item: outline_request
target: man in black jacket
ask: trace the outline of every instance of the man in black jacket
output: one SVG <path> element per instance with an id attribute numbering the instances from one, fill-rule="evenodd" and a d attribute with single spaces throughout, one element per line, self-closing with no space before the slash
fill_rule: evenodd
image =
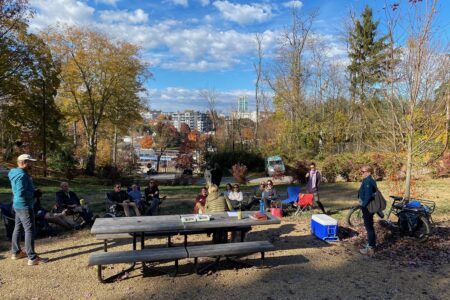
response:
<path id="1" fill-rule="evenodd" d="M 60 186 L 61 190 L 56 193 L 56 208 L 57 212 L 61 212 L 67 208 L 67 214 L 78 214 L 84 221 L 79 225 L 92 224 L 94 220 L 92 213 L 86 204 L 80 202 L 80 198 L 73 192 L 69 190 L 69 184 L 66 182 L 62 182 Z"/>
<path id="2" fill-rule="evenodd" d="M 211 170 L 211 183 L 216 185 L 219 187 L 220 187 L 220 183 L 223 175 L 222 171 L 218 163 L 216 163 L 214 164 L 214 168 L 215 169 Z"/>

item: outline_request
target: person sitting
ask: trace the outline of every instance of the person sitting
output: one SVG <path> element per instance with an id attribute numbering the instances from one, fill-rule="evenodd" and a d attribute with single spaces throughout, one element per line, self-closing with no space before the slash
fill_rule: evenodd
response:
<path id="1" fill-rule="evenodd" d="M 208 194 L 208 190 L 205 186 L 201 189 L 201 193 L 196 197 L 194 207 L 194 212 L 195 214 L 202 213 L 205 211 L 205 207 L 206 201 Z"/>
<path id="2" fill-rule="evenodd" d="M 227 197 L 228 199 L 229 192 L 230 194 L 233 190 L 233 188 L 231 184 L 229 183 L 226 184 L 226 189 L 223 193 L 224 197 Z"/>
<path id="3" fill-rule="evenodd" d="M 121 190 L 121 185 L 122 184 L 118 183 L 114 185 L 114 190 L 110 195 L 111 199 L 110 200 L 116 203 L 119 207 L 123 208 L 124 211 L 126 216 L 131 216 L 130 213 L 130 207 L 133 208 L 136 216 L 140 216 L 141 215 L 137 206 L 136 203 L 132 202 L 126 192 Z"/>
<path id="4" fill-rule="evenodd" d="M 160 201 L 160 197 L 158 185 L 156 181 L 154 180 L 150 180 L 149 182 L 149 186 L 145 189 L 144 193 L 145 197 L 145 201 L 150 205 L 150 207 L 147 213 L 149 215 L 156 215 Z"/>
<path id="5" fill-rule="evenodd" d="M 272 181 L 270 180 L 268 180 L 266 184 L 266 187 L 263 193 L 262 194 L 262 198 L 264 201 L 265 205 L 265 209 L 268 210 L 270 209 L 271 203 L 277 200 L 277 193 L 276 189 L 275 189 Z"/>
<path id="6" fill-rule="evenodd" d="M 208 191 L 208 195 L 206 199 L 205 208 L 205 213 L 224 212 L 225 212 L 227 206 L 226 201 L 224 197 L 220 195 L 217 185 L 212 184 L 209 188 Z"/>
<path id="7" fill-rule="evenodd" d="M 36 220 L 43 220 L 49 223 L 53 223 L 58 225 L 66 229 L 73 229 L 77 230 L 81 228 L 81 226 L 75 222 L 73 222 L 66 216 L 69 209 L 65 209 L 60 213 L 51 213 L 41 206 L 41 198 L 42 194 L 39 190 L 35 190 L 35 202 L 33 208 L 35 214 Z"/>
<path id="8" fill-rule="evenodd" d="M 233 187 L 233 191 L 228 194 L 228 198 L 232 205 L 234 209 L 238 209 L 242 208 L 243 198 L 243 194 L 240 190 L 240 188 L 238 184 L 235 184 Z"/>
<path id="9" fill-rule="evenodd" d="M 62 213 L 63 210 L 67 210 L 66 213 L 68 215 L 78 214 L 84 221 L 80 224 L 82 226 L 86 224 L 92 224 L 94 220 L 93 214 L 92 213 L 87 205 L 81 205 L 80 198 L 73 192 L 69 190 L 69 184 L 66 182 L 61 182 L 60 186 L 61 190 L 56 193 L 56 213 Z"/>
<path id="10" fill-rule="evenodd" d="M 131 191 L 128 192 L 128 195 L 131 200 L 137 205 L 140 210 L 142 209 L 143 205 L 141 202 L 142 200 L 142 194 L 137 185 L 135 184 L 134 183 L 131 187 Z"/>
<path id="11" fill-rule="evenodd" d="M 245 206 L 243 209 L 246 210 L 250 210 L 254 204 L 257 204 L 262 199 L 262 195 L 265 190 L 266 187 L 266 183 L 265 182 L 261 182 L 259 186 L 254 192 L 254 194 L 250 200 Z"/>

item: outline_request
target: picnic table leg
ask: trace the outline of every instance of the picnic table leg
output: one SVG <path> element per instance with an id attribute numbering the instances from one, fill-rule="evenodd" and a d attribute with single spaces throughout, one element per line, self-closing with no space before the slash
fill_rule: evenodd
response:
<path id="1" fill-rule="evenodd" d="M 172 236 L 168 235 L 168 241 L 167 246 L 170 247 L 172 246 L 171 241 L 171 237 Z"/>
<path id="2" fill-rule="evenodd" d="M 145 235 L 143 231 L 141 234 L 141 250 L 145 249 Z"/>
<path id="3" fill-rule="evenodd" d="M 133 233 L 133 250 L 136 250 L 137 246 L 137 244 L 136 246 L 137 242 L 136 239 L 137 241 L 136 233 Z"/>
<path id="4" fill-rule="evenodd" d="M 104 243 L 104 252 L 107 252 L 107 241 L 105 238 Z"/>

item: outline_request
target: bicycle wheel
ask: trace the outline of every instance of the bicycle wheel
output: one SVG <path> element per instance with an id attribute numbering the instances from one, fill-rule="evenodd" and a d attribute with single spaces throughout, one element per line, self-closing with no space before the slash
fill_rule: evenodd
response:
<path id="1" fill-rule="evenodd" d="M 346 218 L 346 222 L 349 227 L 356 227 L 361 225 L 364 223 L 363 218 L 363 216 L 361 208 L 358 206 L 356 206 L 349 210 L 349 211 Z"/>
<path id="2" fill-rule="evenodd" d="M 431 226 L 429 220 L 424 216 L 420 216 L 419 218 L 418 225 L 416 229 L 413 234 L 413 236 L 419 240 L 419 242 L 425 242 L 428 238 L 430 234 L 431 230 Z"/>

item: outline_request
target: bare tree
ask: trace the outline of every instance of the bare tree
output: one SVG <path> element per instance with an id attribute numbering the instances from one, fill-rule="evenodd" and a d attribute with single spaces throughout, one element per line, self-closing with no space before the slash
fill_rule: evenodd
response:
<path id="1" fill-rule="evenodd" d="M 254 136 L 255 144 L 258 145 L 258 131 L 260 115 L 259 112 L 261 100 L 260 91 L 261 88 L 262 72 L 263 49 L 262 48 L 263 35 L 259 33 L 255 33 L 255 39 L 257 47 L 257 61 L 253 63 L 254 70 L 256 75 L 255 88 L 255 98 L 256 120 L 255 125 Z"/>
<path id="2" fill-rule="evenodd" d="M 291 120 L 297 119 L 303 112 L 305 107 L 304 102 L 304 98 L 306 74 L 306 66 L 304 63 L 304 57 L 308 41 L 310 37 L 313 22 L 318 13 L 316 9 L 305 16 L 300 16 L 298 7 L 293 7 L 292 12 L 292 23 L 290 27 L 285 29 L 279 41 L 278 57 L 273 71 L 274 77 L 267 76 L 267 82 L 281 101 L 282 106 Z"/>
<path id="3" fill-rule="evenodd" d="M 215 89 L 204 89 L 199 92 L 199 96 L 207 101 L 209 114 L 212 122 L 213 124 L 213 128 L 214 132 L 217 128 L 218 122 L 218 117 L 216 109 L 216 102 L 218 95 L 218 94 Z"/>

